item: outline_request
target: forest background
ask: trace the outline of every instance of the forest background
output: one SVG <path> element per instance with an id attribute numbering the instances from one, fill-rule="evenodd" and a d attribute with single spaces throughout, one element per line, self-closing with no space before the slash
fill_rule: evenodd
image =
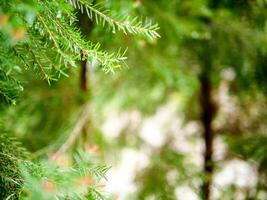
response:
<path id="1" fill-rule="evenodd" d="M 0 199 L 142 199 L 168 200 L 179 199 L 185 200 L 210 199 L 267 199 L 266 167 L 267 163 L 267 112 L 266 103 L 267 81 L 267 2 L 263 0 L 250 1 L 246 0 L 167 0 L 109 0 L 105 1 L 77 0 L 25 1 L 13 0 L 0 2 L 0 168 Z"/>

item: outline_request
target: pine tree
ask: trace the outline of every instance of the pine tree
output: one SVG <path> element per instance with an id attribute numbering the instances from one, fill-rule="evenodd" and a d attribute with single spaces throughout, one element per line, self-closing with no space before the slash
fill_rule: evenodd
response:
<path id="1" fill-rule="evenodd" d="M 106 73 L 111 72 L 120 67 L 125 59 L 125 51 L 117 50 L 117 52 L 110 53 L 101 49 L 100 44 L 89 41 L 83 36 L 77 24 L 77 18 L 76 11 L 86 14 L 88 18 L 103 27 L 107 27 L 115 34 L 118 30 L 125 34 L 142 35 L 147 38 L 152 39 L 159 37 L 158 31 L 158 26 L 153 24 L 149 21 L 142 21 L 135 17 L 122 17 L 106 10 L 104 7 L 89 0 L 51 0 L 43 1 L 39 0 L 35 1 L 31 0 L 24 2 L 17 0 L 10 1 L 1 1 L 0 6 L 0 106 L 3 109 L 10 104 L 16 104 L 16 100 L 23 90 L 23 85 L 26 80 L 21 77 L 28 77 L 35 76 L 45 80 L 50 85 L 52 84 L 63 76 L 68 77 L 68 72 L 70 68 L 77 67 L 80 61 L 95 62 Z M 28 151 L 24 149 L 6 134 L 2 133 L 5 128 L 4 119 L 0 119 L 3 125 L 1 129 L 0 142 L 1 171 L 0 178 L 1 199 L 15 199 L 19 198 L 40 199 L 48 199 L 66 198 L 77 199 L 104 199 L 95 187 L 89 188 L 87 193 L 82 194 L 74 190 L 69 192 L 69 187 L 76 181 L 87 181 L 86 177 L 91 173 L 96 176 L 97 180 L 104 177 L 107 167 L 91 167 L 87 157 L 80 153 L 76 157 L 75 163 L 77 164 L 73 168 L 63 171 L 60 170 L 48 163 L 44 166 L 31 162 L 29 157 L 24 156 L 24 152 L 28 155 Z M 43 191 L 53 189 L 58 186 L 63 185 L 54 195 L 47 197 Z M 42 186 L 44 180 L 54 181 Z"/>

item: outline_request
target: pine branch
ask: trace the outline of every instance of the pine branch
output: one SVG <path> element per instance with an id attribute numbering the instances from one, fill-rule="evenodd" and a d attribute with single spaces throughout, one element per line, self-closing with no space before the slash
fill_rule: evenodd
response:
<path id="1" fill-rule="evenodd" d="M 57 51 L 66 63 L 70 63 L 68 64 L 73 65 L 73 60 L 68 59 L 68 57 L 61 49 L 59 44 L 58 43 L 56 37 L 55 39 L 55 34 L 50 30 L 48 25 L 46 23 L 43 17 L 39 14 L 37 14 L 38 19 L 39 19 L 49 36 L 49 37 L 52 41 Z"/>
<path id="2" fill-rule="evenodd" d="M 91 20 L 95 20 L 97 24 L 102 24 L 104 28 L 106 23 L 110 26 L 112 27 L 112 31 L 114 34 L 117 30 L 121 31 L 126 34 L 130 33 L 131 34 L 137 34 L 146 36 L 151 39 L 154 39 L 160 36 L 157 31 L 159 28 L 157 24 L 151 24 L 153 23 L 147 21 L 143 22 L 136 17 L 132 18 L 128 16 L 120 17 L 122 16 L 112 16 L 112 15 L 108 10 L 104 10 L 99 4 L 95 5 L 92 4 L 92 1 L 80 0 L 69 0 L 70 4 L 75 8 L 81 10 L 82 14 L 84 11 Z"/>
<path id="3" fill-rule="evenodd" d="M 27 159 L 28 155 L 27 151 L 13 138 L 12 138 L 6 134 L 2 133 L 0 133 L 0 199 L 4 199 L 13 194 L 17 197 L 23 182 L 23 181 L 20 174 L 19 165 L 22 161 L 23 163 Z"/>
<path id="4" fill-rule="evenodd" d="M 49 161 L 47 161 L 37 165 L 32 163 L 30 167 L 26 165 L 22 166 L 21 169 L 24 180 L 25 179 L 24 183 L 23 192 L 27 194 L 36 194 L 35 199 L 71 199 L 75 200 L 92 199 L 90 200 L 106 199 L 101 193 L 96 190 L 98 186 L 100 180 L 99 176 L 104 177 L 106 172 L 110 168 L 103 166 L 100 167 L 96 165 L 96 161 L 92 159 L 92 157 L 88 155 L 88 152 L 79 151 L 77 155 L 75 155 L 76 160 L 74 166 L 60 166 L 60 163 Z"/>
<path id="5" fill-rule="evenodd" d="M 100 50 L 100 43 L 94 44 L 87 41 L 82 37 L 80 32 L 77 28 L 73 28 L 73 22 L 71 26 L 65 17 L 57 17 L 58 13 L 56 9 L 51 7 L 48 3 L 39 1 L 41 5 L 46 8 L 47 13 L 43 17 L 39 15 L 39 19 L 41 20 L 42 27 L 43 26 L 48 34 L 48 36 L 52 41 L 56 49 L 59 49 L 59 53 L 62 52 L 67 52 L 71 53 L 76 56 L 71 60 L 80 60 L 80 53 L 83 52 L 83 59 L 87 59 L 93 61 L 97 61 L 102 67 L 105 72 L 114 72 L 114 69 L 120 67 L 120 63 L 126 59 L 125 55 L 126 51 L 121 54 L 120 49 L 116 54 L 112 53 L 111 54 L 107 52 Z"/>
<path id="6" fill-rule="evenodd" d="M 17 97 L 19 92 L 23 89 L 19 82 L 13 77 L 4 70 L 4 68 L 3 66 L 1 70 L 0 68 L 0 99 L 2 98 L 4 99 L 6 103 L 11 104 L 15 104 L 15 100 Z"/>
<path id="7" fill-rule="evenodd" d="M 107 200 L 107 198 L 103 196 L 100 192 L 93 188 L 91 188 L 90 187 L 89 192 L 87 195 L 87 200 Z"/>

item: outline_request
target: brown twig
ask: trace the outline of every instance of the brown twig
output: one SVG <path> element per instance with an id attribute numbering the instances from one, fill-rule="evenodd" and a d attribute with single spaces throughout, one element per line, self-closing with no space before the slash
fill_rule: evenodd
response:
<path id="1" fill-rule="evenodd" d="M 71 146 L 82 131 L 82 130 L 87 122 L 89 121 L 90 113 L 91 108 L 90 103 L 86 103 L 84 107 L 82 112 L 78 120 L 69 136 L 65 143 L 61 145 L 61 146 L 56 153 L 56 154 L 65 153 L 70 146 Z"/>

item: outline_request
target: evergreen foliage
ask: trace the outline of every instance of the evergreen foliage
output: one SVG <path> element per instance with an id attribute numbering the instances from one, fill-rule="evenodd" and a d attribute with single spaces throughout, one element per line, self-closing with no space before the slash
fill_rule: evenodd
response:
<path id="1" fill-rule="evenodd" d="M 17 199 L 19 195 L 19 191 L 21 190 L 21 186 L 23 182 L 20 172 L 19 167 L 21 161 L 23 162 L 28 159 L 27 151 L 13 138 L 12 138 L 6 134 L 2 133 L 0 135 L 0 191 L 0 199 Z"/>
<path id="2" fill-rule="evenodd" d="M 53 155 L 52 161 L 44 161 L 37 165 L 31 163 L 31 165 L 21 165 L 22 176 L 24 180 L 24 184 L 22 186 L 21 199 L 75 199 L 80 200 L 84 199 L 97 200 L 107 200 L 108 198 L 100 192 L 101 188 L 101 183 L 102 179 L 106 179 L 105 175 L 109 167 L 98 165 L 100 166 L 95 165 L 97 159 L 93 159 L 93 156 L 88 154 L 88 152 L 78 151 L 75 156 L 72 166 L 68 166 L 67 158 L 62 155 Z M 66 166 L 63 165 L 65 161 Z"/>
<path id="3" fill-rule="evenodd" d="M 115 16 L 92 1 L 76 0 L 51 0 L 43 1 L 39 0 L 35 1 L 31 0 L 27 1 L 12 0 L 12 1 L 0 1 L 0 105 L 4 111 L 7 104 L 15 104 L 17 98 L 23 90 L 24 83 L 30 80 L 33 76 L 46 80 L 50 85 L 63 76 L 68 77 L 68 72 L 71 67 L 77 67 L 80 61 L 86 61 L 95 63 L 102 68 L 104 72 L 114 72 L 115 69 L 121 66 L 122 62 L 126 59 L 125 55 L 126 51 L 117 50 L 116 52 L 110 53 L 100 49 L 100 44 L 86 40 L 82 34 L 77 24 L 78 19 L 76 14 L 77 10 L 81 12 L 86 12 L 90 19 L 104 26 L 105 22 L 114 32 L 118 30 L 125 33 L 140 35 L 153 39 L 160 36 L 157 32 L 158 26 L 148 21 L 143 23 L 137 18 Z M 91 162 L 92 158 L 88 159 L 88 153 L 79 152 L 74 158 L 73 165 L 65 169 L 47 161 L 34 163 L 25 149 L 8 135 L 0 133 L 0 199 L 89 199 L 91 200 L 106 199 L 98 190 L 94 184 L 105 178 L 105 174 L 108 169 L 106 166 L 93 166 Z M 6 126 L 0 129 L 5 130 Z M 4 119 L 0 121 L 4 123 Z"/>
<path id="4" fill-rule="evenodd" d="M 108 199 L 99 192 L 99 183 L 102 179 L 106 179 L 105 174 L 109 168 L 109 167 L 99 165 L 98 166 L 94 164 L 98 161 L 91 155 L 89 156 L 88 152 L 79 151 L 75 154 L 74 165 L 72 166 L 64 166 L 63 162 L 67 162 L 67 158 L 62 155 L 53 155 L 49 161 L 45 160 L 36 164 L 30 161 L 29 153 L 14 139 L 5 134 L 1 134 L 0 137 L 1 141 L 0 146 L 0 161 L 1 166 L 0 173 L 0 198 L 5 199 L 67 199 L 65 198 L 76 199 L 104 200 Z"/>
<path id="5" fill-rule="evenodd" d="M 196 199 L 210 200 L 229 199 L 267 199 L 266 169 L 267 165 L 266 132 L 266 85 L 267 47 L 266 33 L 267 5 L 265 0 L 248 1 L 244 0 L 195 0 L 191 1 L 173 0 L 109 0 L 105 1 L 97 0 L 28 0 L 24 2 L 13 0 L 0 2 L 0 121 L 3 125 L 0 130 L 6 133 L 0 141 L 14 151 L 24 145 L 30 152 L 30 156 L 16 155 L 14 162 L 7 156 L 0 160 L 1 165 L 9 163 L 3 170 L 9 172 L 14 168 L 16 173 L 10 173 L 11 183 L 4 179 L 1 184 L 2 197 L 33 199 L 106 199 L 101 189 L 108 167 L 94 164 L 98 162 L 85 150 L 97 144 L 95 151 L 101 159 L 100 163 L 108 163 L 135 159 L 124 152 L 130 149 L 138 154 L 145 155 L 148 163 L 145 168 L 134 166 L 134 185 L 136 190 L 123 198 L 128 200 L 151 199 L 163 200 L 182 199 L 189 193 Z M 216 185 L 217 177 L 234 160 L 244 163 L 254 170 L 253 177 L 244 186 L 235 180 L 222 186 Z M 87 79 L 87 91 L 80 88 L 77 84 L 85 73 Z M 98 71 L 113 72 L 126 62 L 129 67 L 109 76 Z M 150 21 L 130 16 L 150 16 L 160 25 L 153 25 Z M 112 130 L 104 130 L 103 122 L 109 122 Z M 14 140 L 8 139 L 11 135 L 15 135 L 22 145 L 18 145 Z M 163 138 L 162 143 L 154 146 L 152 141 L 159 139 Z M 81 63 L 87 65 L 85 72 L 80 71 Z M 150 141 L 145 137 L 152 135 Z M 80 147 L 85 151 L 77 152 Z M 66 161 L 70 165 L 62 166 Z M 90 109 L 85 113 L 88 104 Z M 124 170 L 119 168 L 120 175 Z M 113 198 L 121 198 L 114 194 Z M 234 171 L 234 176 L 240 175 Z"/>
<path id="6" fill-rule="evenodd" d="M 85 40 L 77 26 L 77 18 L 75 15 L 75 8 L 79 9 L 88 13 L 88 17 L 104 25 L 105 21 L 114 31 L 117 29 L 125 32 L 136 34 L 142 34 L 152 39 L 160 36 L 157 33 L 158 26 L 147 22 L 142 24 L 137 18 L 130 19 L 130 17 L 119 19 L 109 16 L 107 11 L 92 3 L 92 1 L 68 1 L 64 0 L 54 1 L 29 1 L 22 3 L 19 1 L 14 0 L 10 1 L 2 1 L 0 7 L 1 50 L 0 59 L 2 67 L 1 73 L 4 78 L 1 81 L 1 97 L 8 102 L 13 102 L 17 92 L 22 88 L 17 77 L 17 71 L 21 71 L 25 73 L 30 70 L 36 71 L 42 79 L 46 79 L 49 83 L 58 79 L 62 76 L 67 76 L 67 68 L 77 66 L 77 61 L 86 60 L 97 62 L 102 68 L 106 72 L 114 71 L 114 69 L 118 68 L 125 59 L 125 51 L 120 50 L 115 53 L 109 53 L 100 49 L 100 44 L 91 42 Z M 6 59 L 7 53 L 9 55 L 10 63 Z M 14 89 L 8 89 L 13 86 Z"/>
<path id="7" fill-rule="evenodd" d="M 192 120 L 196 120 L 204 125 L 201 121 L 203 105 L 200 104 L 199 98 L 200 94 L 206 103 L 208 95 L 203 93 L 203 75 L 208 82 L 209 95 L 214 103 L 207 110 L 211 112 L 206 115 L 212 116 L 210 122 L 213 128 L 213 134 L 216 139 L 226 135 L 232 138 L 231 142 L 227 143 L 230 155 L 234 150 L 236 158 L 242 158 L 252 165 L 261 163 L 258 159 L 256 162 L 253 153 L 259 154 L 264 157 L 266 153 L 261 134 L 266 135 L 266 108 L 265 104 L 266 96 L 266 28 L 266 1 L 213 1 L 206 0 L 184 1 L 159 1 L 152 5 L 150 1 L 143 0 L 138 12 L 148 13 L 155 18 L 161 28 L 160 33 L 164 40 L 159 40 L 153 43 L 138 39 L 134 40 L 121 40 L 119 36 L 114 39 L 114 43 L 103 39 L 106 46 L 119 45 L 126 42 L 131 49 L 135 49 L 130 52 L 129 66 L 136 66 L 116 75 L 116 79 L 105 79 L 104 84 L 102 76 L 95 85 L 96 89 L 94 95 L 98 95 L 97 101 L 107 102 L 107 98 L 110 103 L 105 107 L 116 106 L 123 111 L 128 109 L 141 111 L 145 115 L 155 114 L 158 110 L 160 105 L 166 101 L 175 99 L 180 103 L 176 109 L 183 114 L 185 125 Z M 160 180 L 156 184 L 149 178 L 143 175 L 139 187 L 145 189 L 140 191 L 141 198 L 149 198 L 155 196 L 161 199 L 158 193 L 167 183 Z M 220 98 L 219 93 L 221 87 L 227 85 L 228 94 L 230 99 L 234 99 L 235 105 L 238 109 L 227 115 L 221 113 L 225 106 L 217 102 Z M 248 190 L 245 198 L 258 199 L 260 195 L 265 194 L 264 189 L 254 193 L 253 188 Z M 214 172 L 216 173 L 224 162 L 234 157 L 226 157 L 214 163 Z M 261 141 L 258 146 L 248 140 L 239 139 L 245 136 L 250 133 L 250 140 Z M 235 192 L 228 190 L 226 198 L 235 198 Z M 156 174 L 153 167 L 144 170 L 146 174 Z M 212 190 L 224 191 L 224 189 L 211 185 Z M 196 179 L 204 181 L 206 176 L 197 175 Z M 116 89 L 117 93 L 107 92 L 108 88 Z M 128 134 L 128 143 L 132 144 L 132 136 Z M 186 170 L 179 169 L 180 174 L 186 174 Z M 174 193 L 175 188 L 170 191 L 160 194 Z M 127 136 L 123 135 L 122 140 L 127 140 Z M 196 192 L 200 196 L 201 192 L 199 188 Z M 266 176 L 259 172 L 259 177 Z M 118 2 L 121 7 L 125 3 Z M 217 199 L 225 199 L 223 195 Z M 171 182 L 167 187 L 172 188 Z M 163 145 L 160 150 L 167 147 Z M 212 149 L 218 148 L 215 145 Z M 246 152 L 247 156 L 242 156 Z M 255 160 L 250 163 L 250 159 Z M 170 195 L 170 199 L 175 197 Z M 145 191 L 147 187 L 149 192 Z"/>

